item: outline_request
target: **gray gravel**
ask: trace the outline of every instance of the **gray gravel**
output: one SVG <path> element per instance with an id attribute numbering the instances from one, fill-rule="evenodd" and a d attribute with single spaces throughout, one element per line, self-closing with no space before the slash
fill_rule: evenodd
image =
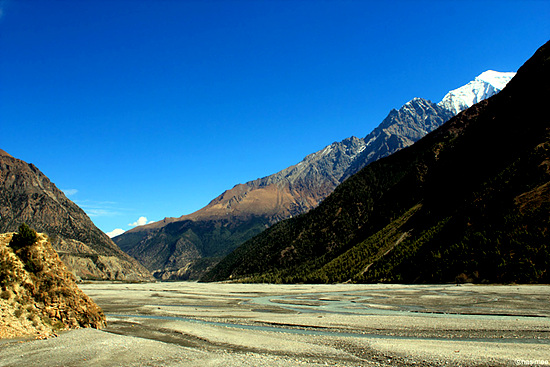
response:
<path id="1" fill-rule="evenodd" d="M 323 285 L 268 285 L 181 283 L 126 284 L 96 283 L 81 286 L 105 311 L 110 325 L 103 331 L 83 329 L 63 333 L 57 338 L 32 341 L 4 341 L 0 345 L 0 366 L 263 366 L 487 366 L 550 365 L 550 286 L 473 286 Z"/>

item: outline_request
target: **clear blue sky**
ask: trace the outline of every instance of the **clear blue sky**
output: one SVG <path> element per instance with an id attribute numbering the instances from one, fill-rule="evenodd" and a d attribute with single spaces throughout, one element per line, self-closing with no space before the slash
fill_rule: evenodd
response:
<path id="1" fill-rule="evenodd" d="M 353 135 L 364 137 L 393 109 L 418 96 L 438 102 L 447 91 L 461 86 L 485 70 L 514 71 L 550 38 L 550 1 L 321 1 L 271 0 L 267 1 L 101 0 L 0 0 L 0 149 L 35 165 L 87 212 L 98 227 L 107 232 L 117 228 L 128 229 L 141 215 L 154 220 L 191 213 L 234 185 L 274 173 L 333 142 Z"/>

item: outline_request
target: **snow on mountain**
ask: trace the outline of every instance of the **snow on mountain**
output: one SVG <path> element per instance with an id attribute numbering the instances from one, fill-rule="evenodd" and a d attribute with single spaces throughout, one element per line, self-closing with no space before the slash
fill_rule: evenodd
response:
<path id="1" fill-rule="evenodd" d="M 494 86 L 498 89 L 502 90 L 511 79 L 515 76 L 516 72 L 497 72 L 492 70 L 488 70 L 483 73 L 476 78 L 482 80 Z"/>
<path id="2" fill-rule="evenodd" d="M 488 70 L 479 75 L 472 81 L 461 87 L 448 92 L 438 105 L 451 111 L 456 114 L 487 98 L 488 98 L 502 90 L 515 74 L 514 72 L 499 72 L 491 70 Z"/>

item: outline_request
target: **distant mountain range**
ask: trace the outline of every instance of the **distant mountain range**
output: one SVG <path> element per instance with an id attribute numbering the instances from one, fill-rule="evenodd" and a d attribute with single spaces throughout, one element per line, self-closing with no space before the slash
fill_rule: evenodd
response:
<path id="1" fill-rule="evenodd" d="M 135 228 L 113 239 L 120 248 L 137 259 L 160 279 L 196 279 L 207 269 L 244 242 L 281 220 L 303 214 L 316 207 L 339 185 L 367 165 L 381 158 L 392 154 L 412 144 L 447 121 L 458 112 L 498 92 L 514 74 L 487 71 L 468 84 L 447 94 L 438 105 L 422 98 L 415 98 L 404 105 L 398 110 L 392 110 L 380 125 L 364 138 L 350 137 L 340 142 L 336 142 L 315 153 L 308 155 L 299 163 L 267 177 L 237 185 L 214 199 L 205 207 L 194 213 L 177 218 L 166 218 L 162 221 Z"/>
<path id="2" fill-rule="evenodd" d="M 495 282 L 548 283 L 550 258 L 550 125 L 546 108 L 550 97 L 550 41 L 535 53 L 518 71 L 502 92 L 469 108 L 411 146 L 370 164 L 337 187 L 318 207 L 301 216 L 282 221 L 240 246 L 220 262 L 202 278 L 206 281 L 229 279 L 259 282 L 391 282 L 414 283 L 467 282 Z M 469 85 L 484 93 L 470 92 L 464 87 L 449 93 L 438 106 L 462 108 L 463 96 L 489 96 L 490 88 L 476 86 L 493 79 L 498 75 L 484 73 Z"/>
<path id="3" fill-rule="evenodd" d="M 77 276 L 82 279 L 140 281 L 152 279 L 150 272 L 141 265 L 136 260 L 119 249 L 111 239 L 94 225 L 84 211 L 71 201 L 35 166 L 13 157 L 0 149 L 0 233 L 16 231 L 21 224 L 25 223 L 40 232 L 48 234 L 53 247 L 67 267 Z"/>

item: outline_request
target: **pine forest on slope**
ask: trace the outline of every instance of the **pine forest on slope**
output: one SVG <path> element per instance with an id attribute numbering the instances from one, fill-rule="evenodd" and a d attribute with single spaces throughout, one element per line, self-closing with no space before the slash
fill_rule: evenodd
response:
<path id="1" fill-rule="evenodd" d="M 204 271 L 241 244 L 281 220 L 302 214 L 316 207 L 341 183 L 367 165 L 412 144 L 451 118 L 455 113 L 498 92 L 514 74 L 486 71 L 469 84 L 449 92 L 438 105 L 422 98 L 415 98 L 404 105 L 398 110 L 392 110 L 379 126 L 364 138 L 350 137 L 340 142 L 336 142 L 315 153 L 308 155 L 299 163 L 272 175 L 236 186 L 213 200 L 205 207 L 194 213 L 177 218 L 166 218 L 162 221 L 135 228 L 113 239 L 122 250 L 133 256 L 160 279 L 197 279 Z"/>
<path id="2" fill-rule="evenodd" d="M 399 282 L 403 283 L 488 282 L 548 283 L 550 263 L 550 123 L 546 109 L 550 94 L 550 41 L 537 51 L 518 71 L 502 92 L 467 109 L 413 145 L 394 154 L 371 164 L 344 182 L 316 208 L 301 216 L 280 222 L 236 249 L 202 278 L 206 281 L 232 279 L 241 281 L 294 283 L 299 282 Z"/>

